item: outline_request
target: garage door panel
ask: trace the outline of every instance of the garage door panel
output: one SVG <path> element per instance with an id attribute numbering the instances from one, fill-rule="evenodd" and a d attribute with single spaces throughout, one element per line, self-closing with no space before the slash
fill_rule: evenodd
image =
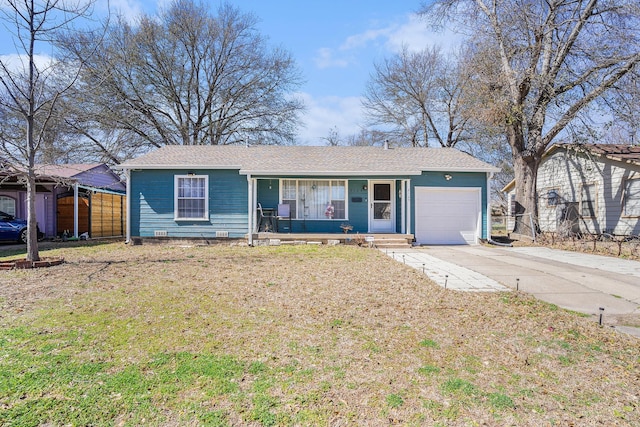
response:
<path id="1" fill-rule="evenodd" d="M 446 188 L 416 187 L 415 216 L 415 233 L 416 241 L 421 244 L 473 244 L 477 242 L 480 213 L 480 188 Z"/>

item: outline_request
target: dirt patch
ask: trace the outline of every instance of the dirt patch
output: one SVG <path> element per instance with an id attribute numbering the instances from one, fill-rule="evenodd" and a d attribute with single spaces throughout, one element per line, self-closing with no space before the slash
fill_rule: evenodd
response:
<path id="1" fill-rule="evenodd" d="M 179 390 L 156 401 L 168 418 L 195 425 L 197 420 L 179 417 L 199 407 L 221 410 L 229 424 L 262 425 L 550 425 L 632 425 L 640 423 L 640 352 L 637 339 L 602 328 L 589 319 L 540 302 L 522 293 L 465 293 L 441 289 L 412 268 L 397 263 L 376 250 L 356 247 L 231 247 L 127 246 L 117 244 L 57 250 L 68 262 L 48 269 L 0 271 L 0 326 L 8 328 L 25 325 L 38 331 L 38 337 L 73 332 L 74 341 L 61 341 L 65 346 L 87 343 L 73 358 L 114 363 L 114 371 L 144 363 L 160 354 L 227 355 L 275 374 L 263 385 L 248 373 L 239 381 L 239 392 L 234 396 L 218 395 L 209 398 L 199 389 Z M 260 404 L 254 398 L 260 387 L 267 389 L 263 400 L 279 424 L 251 420 Z"/>

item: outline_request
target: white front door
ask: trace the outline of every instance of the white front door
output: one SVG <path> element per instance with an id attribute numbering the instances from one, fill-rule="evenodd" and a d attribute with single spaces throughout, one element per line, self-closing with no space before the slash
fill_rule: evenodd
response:
<path id="1" fill-rule="evenodd" d="M 369 190 L 370 210 L 369 231 L 377 233 L 395 233 L 395 181 L 370 181 Z"/>

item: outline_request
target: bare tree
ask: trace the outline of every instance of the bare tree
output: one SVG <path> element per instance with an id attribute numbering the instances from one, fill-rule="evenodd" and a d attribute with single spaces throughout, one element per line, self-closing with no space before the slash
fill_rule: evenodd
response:
<path id="1" fill-rule="evenodd" d="M 339 146 L 341 143 L 341 139 L 339 131 L 336 125 L 329 130 L 329 131 L 327 136 L 325 137 L 320 138 L 325 141 L 328 146 Z"/>
<path id="2" fill-rule="evenodd" d="M 389 137 L 399 141 L 407 141 L 413 146 L 429 146 L 431 140 L 441 147 L 452 147 L 463 141 L 468 141 L 470 135 L 468 130 L 471 117 L 465 105 L 464 92 L 469 82 L 468 74 L 461 68 L 456 58 L 447 59 L 437 46 L 417 52 L 410 52 L 405 46 L 400 53 L 375 65 L 375 72 L 368 83 L 365 91 L 363 104 L 371 126 L 390 126 Z"/>
<path id="3" fill-rule="evenodd" d="M 536 182 L 538 167 L 546 147 L 568 127 L 577 117 L 616 85 L 625 75 L 636 70 L 640 61 L 639 6 L 636 0 L 495 0 L 438 0 L 431 5 L 423 7 L 422 12 L 432 17 L 452 19 L 472 31 L 474 41 L 482 44 L 490 59 L 499 65 L 499 72 L 484 77 L 493 81 L 486 86 L 491 90 L 486 95 L 486 108 L 504 130 L 512 153 L 516 187 L 516 199 L 517 213 L 530 213 L 537 217 Z"/>
<path id="4" fill-rule="evenodd" d="M 205 5 L 188 0 L 177 0 L 157 16 L 143 16 L 135 26 L 122 19 L 110 29 L 103 47 L 83 73 L 80 109 L 68 121 L 78 132 L 95 141 L 110 141 L 99 149 L 118 161 L 138 151 L 170 144 L 182 145 L 256 143 L 280 143 L 292 141 L 303 105 L 293 94 L 302 81 L 291 55 L 282 49 L 270 49 L 256 29 L 256 18 L 227 4 L 220 6 L 214 16 Z M 85 40 L 69 39 L 66 47 L 80 57 L 84 56 Z"/>
<path id="5" fill-rule="evenodd" d="M 0 156 L 4 157 L 3 166 L 6 172 L 16 175 L 25 183 L 27 192 L 27 218 L 28 224 L 27 261 L 39 261 L 35 203 L 36 191 L 36 163 L 46 150 L 52 146 L 53 132 L 59 117 L 58 110 L 60 100 L 72 87 L 81 68 L 81 61 L 75 61 L 73 67 L 62 72 L 62 65 L 66 63 L 68 58 L 42 58 L 37 55 L 38 49 L 45 46 L 55 51 L 52 43 L 64 32 L 78 31 L 74 26 L 91 15 L 94 1 L 81 2 L 57 0 L 4 0 L 0 15 L 16 49 L 16 55 L 0 58 L 0 109 L 4 127 L 0 133 Z"/>
<path id="6" fill-rule="evenodd" d="M 612 119 L 607 123 L 605 135 L 606 139 L 612 143 L 636 145 L 640 143 L 640 70 L 637 72 L 628 74 L 616 84 L 616 90 L 609 93 L 604 98 L 601 104 L 609 111 L 613 112 Z"/>

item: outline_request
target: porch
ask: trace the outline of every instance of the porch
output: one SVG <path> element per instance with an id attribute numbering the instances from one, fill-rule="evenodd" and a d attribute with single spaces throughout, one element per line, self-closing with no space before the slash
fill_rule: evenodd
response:
<path id="1" fill-rule="evenodd" d="M 388 233 L 288 233 L 265 232 L 253 233 L 252 240 L 253 245 L 286 244 L 327 244 L 332 243 L 365 245 L 374 246 L 380 248 L 404 248 L 411 247 L 414 238 L 414 234 Z"/>

